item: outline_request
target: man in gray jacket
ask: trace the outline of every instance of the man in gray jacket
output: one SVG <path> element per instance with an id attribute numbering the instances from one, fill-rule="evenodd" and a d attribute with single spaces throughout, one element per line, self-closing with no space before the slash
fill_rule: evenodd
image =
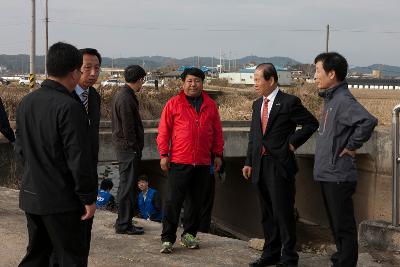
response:
<path id="1" fill-rule="evenodd" d="M 356 266 L 358 255 L 357 230 L 354 214 L 352 196 L 355 192 L 357 181 L 357 170 L 355 164 L 356 151 L 369 139 L 378 120 L 370 114 L 354 97 L 349 90 L 345 78 L 347 74 L 348 65 L 346 59 L 339 54 L 334 53 L 323 53 L 317 56 L 314 61 L 316 65 L 315 81 L 317 86 L 322 91 L 318 94 L 324 98 L 324 109 L 317 136 L 314 169 L 314 179 L 320 182 L 324 201 L 336 245 L 337 252 L 332 255 L 331 260 L 334 267 Z"/>

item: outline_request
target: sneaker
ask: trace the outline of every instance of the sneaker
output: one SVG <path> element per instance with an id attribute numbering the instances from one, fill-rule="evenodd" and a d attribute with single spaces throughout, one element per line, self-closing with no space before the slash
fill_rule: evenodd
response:
<path id="1" fill-rule="evenodd" d="M 197 239 L 192 235 L 188 233 L 186 233 L 187 234 L 183 234 L 185 235 L 181 237 L 181 246 L 186 247 L 192 249 L 198 249 L 199 247 L 199 243 Z"/>
<path id="2" fill-rule="evenodd" d="M 160 252 L 163 253 L 168 254 L 172 253 L 173 249 L 173 244 L 170 242 L 162 242 L 162 244 Z"/>

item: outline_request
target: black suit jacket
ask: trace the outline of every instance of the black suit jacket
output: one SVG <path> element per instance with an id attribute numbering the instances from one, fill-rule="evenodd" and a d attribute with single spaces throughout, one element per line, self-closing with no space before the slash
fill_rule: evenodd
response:
<path id="1" fill-rule="evenodd" d="M 316 118 L 302 105 L 301 101 L 298 97 L 278 91 L 269 115 L 266 132 L 262 135 L 261 118 L 260 114 L 263 98 L 257 99 L 253 104 L 252 121 L 249 136 L 249 141 L 245 166 L 252 166 L 252 179 L 253 183 L 257 183 L 259 179 L 260 174 L 262 145 L 266 148 L 267 154 L 270 158 L 276 162 L 281 171 L 286 172 L 287 176 L 294 176 L 298 170 L 294 153 L 288 149 L 290 143 L 296 148 L 304 144 L 317 129 L 319 124 Z M 302 126 L 301 129 L 296 130 L 298 125 Z"/>
<path id="2" fill-rule="evenodd" d="M 88 111 L 87 115 L 89 122 L 89 133 L 91 152 L 91 169 L 93 176 L 97 181 L 98 177 L 97 170 L 98 159 L 99 147 L 99 128 L 100 122 L 101 112 L 100 112 L 101 98 L 99 94 L 94 87 L 90 87 L 88 97 Z M 79 96 L 78 96 L 74 90 L 73 97 L 82 104 L 83 108 L 85 108 Z"/>
<path id="3" fill-rule="evenodd" d="M 65 87 L 55 81 L 47 79 L 42 83 L 41 87 L 23 98 L 17 110 L 16 127 L 16 152 L 22 158 L 24 169 L 21 184 L 19 207 L 29 213 L 43 215 L 84 209 L 83 205 L 95 203 L 97 195 L 97 182 L 92 177 L 89 166 L 91 162 L 89 140 L 89 124 L 82 106 L 73 99 Z"/>

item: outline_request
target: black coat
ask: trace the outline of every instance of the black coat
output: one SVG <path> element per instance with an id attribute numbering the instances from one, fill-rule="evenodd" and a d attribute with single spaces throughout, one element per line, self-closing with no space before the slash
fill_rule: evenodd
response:
<path id="1" fill-rule="evenodd" d="M 262 96 L 253 103 L 252 121 L 249 136 L 249 141 L 245 166 L 252 166 L 252 179 L 253 183 L 257 183 L 260 175 L 262 144 L 266 148 L 267 154 L 271 156 L 271 159 L 275 161 L 282 171 L 284 171 L 290 176 L 294 176 L 298 170 L 294 153 L 288 149 L 290 143 L 296 148 L 305 143 L 318 128 L 318 120 L 302 105 L 301 101 L 298 97 L 278 91 L 269 115 L 266 132 L 262 135 L 261 118 L 260 113 L 263 100 Z M 296 131 L 298 125 L 303 127 Z"/>
<path id="2" fill-rule="evenodd" d="M 91 147 L 92 169 L 93 176 L 96 182 L 98 178 L 97 169 L 98 160 L 99 146 L 99 131 L 101 112 L 100 113 L 101 98 L 99 94 L 94 87 L 90 87 L 88 97 L 88 111 L 87 115 L 89 122 L 90 127 L 89 128 L 89 135 Z M 73 96 L 76 100 L 84 106 L 79 96 L 78 96 L 74 90 Z"/>
<path id="3" fill-rule="evenodd" d="M 95 203 L 97 194 L 97 183 L 91 176 L 91 161 L 89 135 L 89 124 L 83 107 L 69 93 L 66 88 L 59 83 L 51 80 L 45 80 L 40 88 L 24 97 L 17 110 L 16 129 L 16 153 L 21 156 L 24 165 L 20 194 L 20 208 L 29 213 L 42 215 L 83 209 L 83 205 Z"/>
<path id="4" fill-rule="evenodd" d="M 133 90 L 128 85 L 124 85 L 114 96 L 111 109 L 112 113 L 112 142 L 115 149 L 121 151 L 131 151 L 141 154 L 144 146 L 144 130 L 139 110 L 139 103 Z"/>
<path id="5" fill-rule="evenodd" d="M 0 131 L 10 142 L 14 142 L 15 140 L 15 136 L 13 131 L 9 123 L 8 117 L 1 99 L 0 97 Z"/>

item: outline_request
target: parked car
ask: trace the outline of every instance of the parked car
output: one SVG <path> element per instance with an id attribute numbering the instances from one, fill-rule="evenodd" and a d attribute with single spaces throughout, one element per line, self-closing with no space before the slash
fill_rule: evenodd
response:
<path id="1" fill-rule="evenodd" d="M 6 85 L 10 84 L 10 81 L 6 80 L 2 78 L 0 78 L 0 85 Z"/>
<path id="2" fill-rule="evenodd" d="M 155 88 L 155 80 L 148 80 L 144 82 L 142 86 L 145 87 L 150 87 Z"/>
<path id="3" fill-rule="evenodd" d="M 102 82 L 101 83 L 102 86 L 124 86 L 125 84 L 125 83 L 119 80 L 115 79 L 108 79 L 110 80 L 106 80 Z"/>
<path id="4" fill-rule="evenodd" d="M 28 85 L 30 84 L 29 77 L 27 76 L 23 76 L 22 78 L 21 76 L 18 83 L 21 85 Z M 40 80 L 36 79 L 35 82 L 36 85 L 42 85 L 40 84 L 44 81 L 42 80 Z"/>
<path id="5" fill-rule="evenodd" d="M 28 85 L 30 84 L 29 77 L 27 76 L 22 76 L 24 77 L 20 77 L 18 84 L 19 82 L 19 85 Z"/>

